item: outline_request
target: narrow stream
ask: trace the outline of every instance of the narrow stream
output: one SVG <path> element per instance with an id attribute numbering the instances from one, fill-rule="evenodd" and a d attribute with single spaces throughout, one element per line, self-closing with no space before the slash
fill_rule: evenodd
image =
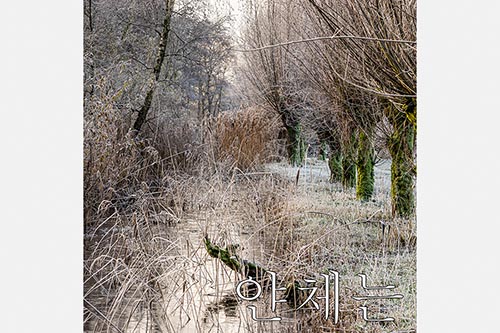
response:
<path id="1" fill-rule="evenodd" d="M 234 244 L 241 246 L 241 257 L 257 263 L 262 262 L 263 245 L 256 236 L 246 229 L 235 211 L 232 217 L 227 217 L 227 212 L 220 216 L 214 211 L 185 217 L 173 226 L 157 225 L 168 238 L 156 240 L 163 243 L 162 248 L 169 249 L 164 255 L 170 266 L 158 281 L 163 293 L 161 304 L 153 303 L 146 305 L 141 300 L 142 295 L 130 295 L 126 313 L 121 319 L 111 318 L 112 323 L 108 323 L 106 332 L 120 332 L 126 326 L 126 333 L 147 332 L 177 332 L 181 333 L 200 332 L 265 332 L 256 322 L 251 319 L 249 310 L 235 296 L 235 287 L 241 278 L 218 260 L 208 256 L 203 241 L 205 231 L 214 243 L 222 247 Z M 299 182 L 302 187 L 316 186 L 320 183 L 327 187 L 328 167 L 324 164 L 305 166 L 301 171 Z M 96 323 L 102 320 L 98 314 L 99 308 L 106 308 L 105 304 L 110 300 L 105 297 L 92 297 L 86 306 L 94 310 L 94 317 L 85 321 L 84 332 L 103 332 Z M 386 184 L 388 176 L 387 164 L 376 168 L 376 181 L 383 192 L 380 194 L 386 196 L 390 183 Z M 295 180 L 297 168 L 285 168 L 270 164 L 267 169 L 272 172 L 279 171 L 283 176 Z M 280 323 L 273 332 L 277 332 L 286 324 Z"/>

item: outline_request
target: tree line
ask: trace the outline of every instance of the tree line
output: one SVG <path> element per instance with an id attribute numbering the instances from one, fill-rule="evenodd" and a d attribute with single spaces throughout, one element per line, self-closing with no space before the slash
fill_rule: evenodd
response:
<path id="1" fill-rule="evenodd" d="M 358 200 L 370 200 L 374 192 L 374 164 L 387 153 L 391 159 L 391 188 L 393 215 L 405 217 L 411 216 L 415 211 L 414 188 L 416 168 L 416 0 L 242 0 L 243 16 L 239 43 L 231 28 L 231 12 L 220 14 L 214 6 L 218 2 L 178 0 L 108 0 L 104 1 L 84 0 L 84 113 L 88 133 L 92 133 L 96 120 L 96 107 L 109 100 L 122 122 L 113 135 L 138 137 L 151 139 L 162 156 L 185 156 L 191 146 L 203 146 L 215 120 L 220 114 L 246 107 L 258 106 L 277 116 L 283 129 L 280 134 L 285 140 L 287 160 L 294 165 L 303 164 L 308 142 L 304 132 L 314 132 L 323 151 L 327 151 L 331 182 L 338 182 L 347 188 L 355 188 Z M 87 152 L 94 149 L 90 134 L 86 139 Z M 178 132 L 189 136 L 179 140 Z"/>
<path id="2" fill-rule="evenodd" d="M 301 1 L 267 0 L 247 2 L 247 17 L 243 39 L 246 83 L 253 89 L 254 97 L 279 115 L 286 131 L 289 162 L 295 165 L 302 164 L 304 148 L 302 130 L 307 127 L 315 131 L 319 140 L 329 148 L 329 164 L 332 181 L 341 183 L 346 187 L 355 187 L 359 200 L 370 200 L 374 191 L 374 167 L 376 156 L 388 151 L 391 159 L 391 190 L 394 216 L 410 216 L 415 210 L 414 185 L 416 173 L 416 2 L 411 0 L 313 0 Z"/>

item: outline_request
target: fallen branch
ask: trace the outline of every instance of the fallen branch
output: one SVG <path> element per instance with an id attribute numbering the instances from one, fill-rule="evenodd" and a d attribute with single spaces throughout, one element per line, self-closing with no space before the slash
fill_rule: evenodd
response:
<path id="1" fill-rule="evenodd" d="M 263 289 L 267 289 L 270 287 L 269 278 L 265 276 L 268 270 L 254 263 L 247 260 L 241 259 L 234 253 L 236 247 L 232 245 L 228 246 L 225 250 L 211 242 L 207 235 L 205 235 L 204 240 L 208 254 L 212 257 L 220 259 L 224 264 L 247 279 L 250 278 L 263 284 Z M 292 282 L 288 283 L 284 292 L 284 299 L 286 299 L 290 307 L 297 308 L 298 305 L 303 303 L 307 296 L 300 288 L 302 286 L 298 281 L 294 280 Z"/>
<path id="2" fill-rule="evenodd" d="M 259 265 L 244 259 L 240 259 L 234 252 L 236 247 L 234 246 L 229 246 L 224 249 L 212 243 L 208 237 L 208 235 L 205 235 L 204 240 L 205 245 L 208 254 L 212 257 L 220 259 L 224 264 L 234 271 L 240 274 L 246 278 L 252 278 L 258 281 L 262 281 L 265 277 L 267 270 Z"/>

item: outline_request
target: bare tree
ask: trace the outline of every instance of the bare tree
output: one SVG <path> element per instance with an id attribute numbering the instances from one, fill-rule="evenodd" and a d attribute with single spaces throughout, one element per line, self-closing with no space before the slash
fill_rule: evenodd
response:
<path id="1" fill-rule="evenodd" d="M 365 37 L 369 39 L 349 38 L 338 39 L 336 56 L 331 61 L 342 63 L 342 68 L 330 67 L 331 75 L 348 86 L 378 97 L 387 101 L 382 103 L 385 115 L 393 129 L 388 144 L 392 159 L 392 181 L 393 211 L 395 215 L 408 216 L 414 212 L 414 196 L 413 198 L 415 168 L 414 163 L 415 151 L 416 101 L 416 2 L 412 0 L 373 0 L 351 1 L 307 0 L 319 20 L 329 29 L 330 34 Z"/>
<path id="2" fill-rule="evenodd" d="M 152 102 L 153 96 L 160 78 L 160 75 L 165 56 L 166 49 L 170 31 L 170 26 L 175 0 L 165 0 L 165 12 L 161 35 L 157 51 L 157 54 L 151 77 L 149 80 L 148 87 L 144 101 L 141 107 L 138 111 L 138 114 L 133 126 L 134 130 L 138 132 L 140 131 L 145 121 Z"/>
<path id="3" fill-rule="evenodd" d="M 271 49 L 260 49 L 255 52 L 245 53 L 246 69 L 245 74 L 252 87 L 257 91 L 257 95 L 275 112 L 279 113 L 284 129 L 284 137 L 286 137 L 287 155 L 291 164 L 298 165 L 302 163 L 304 158 L 305 143 L 302 134 L 301 117 L 308 104 L 302 93 L 301 83 L 304 82 L 293 60 L 295 56 L 292 50 L 285 48 L 275 48 Z M 287 2 L 275 0 L 270 0 L 251 4 L 251 14 L 244 38 L 247 45 L 257 48 L 267 44 L 275 44 L 284 40 L 288 40 L 294 36 L 293 31 L 290 27 L 294 24 L 293 15 L 297 9 L 295 1 Z"/>

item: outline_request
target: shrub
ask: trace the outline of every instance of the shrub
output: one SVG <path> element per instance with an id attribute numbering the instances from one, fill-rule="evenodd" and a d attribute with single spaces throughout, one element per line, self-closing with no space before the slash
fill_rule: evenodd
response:
<path id="1" fill-rule="evenodd" d="M 229 160 L 236 167 L 242 170 L 249 170 L 271 160 L 274 152 L 274 143 L 277 139 L 279 129 L 278 126 L 279 122 L 278 119 L 267 114 L 265 110 L 257 108 L 246 108 L 233 113 L 222 113 L 215 121 L 214 141 L 217 160 L 222 161 Z"/>

